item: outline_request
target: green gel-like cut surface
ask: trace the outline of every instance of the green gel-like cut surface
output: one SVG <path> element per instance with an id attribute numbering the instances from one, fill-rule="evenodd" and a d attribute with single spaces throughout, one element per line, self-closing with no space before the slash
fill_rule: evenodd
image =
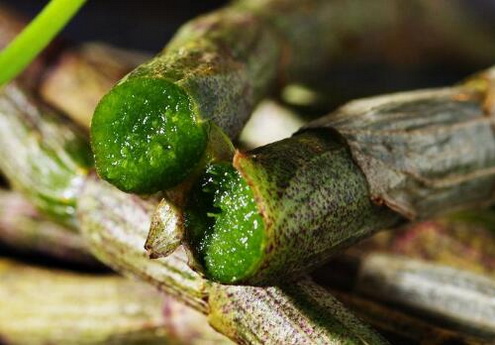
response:
<path id="1" fill-rule="evenodd" d="M 187 232 L 196 257 L 203 266 L 208 278 L 224 283 L 233 283 L 247 277 L 256 270 L 261 260 L 264 240 L 264 226 L 262 218 L 258 211 L 251 189 L 237 171 L 230 164 L 220 163 L 209 166 L 206 172 L 193 188 L 185 215 Z"/>
<path id="2" fill-rule="evenodd" d="M 205 149 L 207 141 L 207 126 L 198 120 L 194 106 L 188 95 L 178 86 L 166 80 L 160 79 L 131 78 L 113 88 L 99 103 L 92 120 L 91 137 L 97 171 L 100 176 L 124 191 L 139 193 L 150 193 L 172 187 L 184 180 L 199 161 Z"/>

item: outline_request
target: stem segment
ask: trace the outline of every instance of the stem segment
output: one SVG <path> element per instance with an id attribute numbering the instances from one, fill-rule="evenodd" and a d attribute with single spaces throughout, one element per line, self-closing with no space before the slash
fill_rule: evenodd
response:
<path id="1" fill-rule="evenodd" d="M 243 0 L 205 16 L 200 17 L 184 25 L 162 53 L 127 76 L 104 97 L 96 109 L 92 125 L 92 145 L 95 153 L 97 170 L 100 176 L 125 191 L 149 193 L 173 187 L 183 181 L 196 167 L 209 139 L 206 129 L 208 122 L 213 122 L 231 138 L 236 137 L 259 101 L 274 92 L 276 86 L 290 82 L 310 83 L 321 78 L 321 72 L 336 61 L 386 52 L 399 41 L 407 46 L 397 48 L 398 51 L 414 51 L 420 56 L 429 56 L 431 46 L 416 36 L 416 30 L 410 30 L 410 17 L 413 12 L 416 23 L 418 17 L 425 21 L 417 25 L 449 46 L 458 47 L 461 40 L 471 47 L 471 37 L 481 37 L 478 51 L 484 55 L 495 55 L 494 41 L 471 27 L 462 10 L 450 1 L 443 1 L 434 7 L 426 0 L 409 1 L 410 8 L 397 1 L 383 0 L 373 2 L 348 0 L 344 1 L 309 0 L 302 3 L 296 0 Z M 380 17 L 368 16 L 372 11 Z"/>
<path id="2" fill-rule="evenodd" d="M 381 229 L 398 226 L 403 218 L 424 219 L 450 211 L 494 203 L 495 173 L 495 137 L 492 127 L 493 70 L 488 70 L 465 84 L 451 88 L 416 91 L 354 101 L 331 114 L 315 121 L 291 138 L 244 153 L 237 153 L 233 161 L 233 168 L 209 168 L 193 189 L 190 203 L 185 211 L 187 240 L 198 265 L 209 278 L 225 283 L 266 284 L 283 278 L 296 276 L 323 262 L 336 252 Z M 242 200 L 238 205 L 231 200 Z"/>

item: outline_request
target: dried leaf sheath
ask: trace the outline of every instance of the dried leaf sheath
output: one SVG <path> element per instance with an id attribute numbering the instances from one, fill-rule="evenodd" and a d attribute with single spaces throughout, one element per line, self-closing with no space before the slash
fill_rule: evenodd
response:
<path id="1" fill-rule="evenodd" d="M 494 201 L 495 181 L 495 136 L 493 132 L 493 114 L 485 112 L 485 102 L 494 90 L 486 89 L 482 92 L 465 86 L 453 88 L 402 93 L 355 101 L 343 107 L 336 112 L 311 123 L 308 127 L 326 127 L 336 129 L 346 140 L 356 161 L 366 176 L 373 200 L 378 203 L 383 203 L 404 216 L 412 219 L 423 218 L 440 213 L 453 210 L 490 204 Z"/>

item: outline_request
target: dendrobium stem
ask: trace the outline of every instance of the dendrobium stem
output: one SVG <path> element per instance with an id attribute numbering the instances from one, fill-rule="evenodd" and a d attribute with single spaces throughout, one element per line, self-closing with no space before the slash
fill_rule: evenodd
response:
<path id="1" fill-rule="evenodd" d="M 85 169 L 84 175 L 72 174 L 64 175 L 63 181 L 68 182 L 82 178 L 83 182 L 72 196 L 77 218 L 68 217 L 69 222 L 76 225 L 94 255 L 107 265 L 126 275 L 136 277 L 149 283 L 208 316 L 212 325 L 222 333 L 239 342 L 258 344 L 274 343 L 304 343 L 311 344 L 322 340 L 328 343 L 346 342 L 352 344 L 387 344 L 387 341 L 342 308 L 330 294 L 319 288 L 311 280 L 271 289 L 269 293 L 260 288 L 222 286 L 206 280 L 188 267 L 186 254 L 180 250 L 166 258 L 151 261 L 143 248 L 150 223 L 150 218 L 155 202 L 124 193 L 92 175 L 88 176 Z M 38 127 L 44 128 L 47 113 L 41 111 L 33 100 L 16 88 L 14 95 L 19 95 L 25 105 L 32 107 L 30 120 L 39 127 L 21 126 L 21 130 L 12 131 L 11 136 L 19 135 L 15 142 L 29 152 L 31 134 L 36 133 L 36 147 L 45 147 L 52 137 L 53 132 L 37 131 Z M 38 189 L 43 187 L 34 175 L 28 174 L 21 189 L 30 200 L 38 202 Z M 261 317 L 251 318 L 242 307 L 259 305 L 270 310 L 266 317 L 275 317 L 280 321 L 270 326 Z M 40 157 L 37 163 L 46 162 L 45 156 L 65 157 L 67 153 L 62 150 L 37 150 Z M 2 122 L 19 125 L 19 118 L 2 110 L 0 117 Z M 8 87 L 11 93 L 2 93 L 1 101 L 9 105 L 16 104 L 16 100 L 11 97 L 14 85 Z M 47 205 L 56 209 L 65 205 L 65 198 L 55 197 Z M 67 133 L 71 127 L 57 119 L 57 133 Z M 15 150 L 8 150 L 5 155 L 16 155 Z M 6 174 L 9 179 L 16 182 L 14 174 Z M 293 339 L 287 339 L 286 334 L 291 334 Z M 234 320 L 237 326 L 231 325 Z M 13 183 L 14 187 L 21 185 Z"/>
<path id="2" fill-rule="evenodd" d="M 0 310 L 0 337 L 5 344 L 66 344 L 70 345 L 139 344 L 195 344 L 199 345 L 212 344 L 233 344 L 228 339 L 211 329 L 203 315 L 166 296 L 147 285 L 111 274 L 100 275 L 65 271 L 32 266 L 0 258 L 0 296 L 2 303 Z"/>
<path id="3" fill-rule="evenodd" d="M 329 293 L 308 279 L 296 283 L 268 288 L 241 286 L 226 286 L 207 281 L 188 267 L 184 251 L 180 249 L 168 257 L 150 261 L 142 245 L 145 241 L 153 205 L 134 196 L 123 193 L 105 182 L 93 179 L 87 182 L 79 203 L 78 214 L 83 236 L 89 240 L 93 252 L 99 259 L 123 274 L 139 278 L 155 286 L 207 315 L 213 327 L 237 342 L 253 344 L 311 344 L 315 343 L 385 344 L 386 341 L 345 310 Z M 265 320 L 275 320 L 268 324 Z"/>
<path id="4" fill-rule="evenodd" d="M 29 196 L 31 202 L 37 207 L 56 221 L 75 228 L 74 216 L 77 198 L 87 174 L 92 166 L 92 159 L 90 150 L 85 136 L 69 123 L 64 122 L 50 110 L 41 106 L 14 84 L 6 86 L 1 92 L 0 101 L 0 154 L 0 169 L 13 187 Z"/>
<path id="5" fill-rule="evenodd" d="M 320 78 L 322 72 L 338 61 L 344 61 L 350 57 L 383 60 L 385 55 L 397 56 L 390 47 L 402 46 L 398 51 L 414 51 L 415 56 L 428 59 L 433 52 L 445 54 L 446 49 L 461 50 L 468 54 L 495 56 L 495 46 L 487 31 L 473 27 L 461 4 L 446 0 L 432 2 L 425 0 L 408 1 L 408 5 L 392 0 L 367 1 L 291 0 L 242 0 L 207 15 L 199 17 L 184 25 L 161 53 L 126 76 L 101 101 L 95 111 L 92 124 L 92 143 L 99 175 L 122 190 L 137 193 L 151 193 L 174 187 L 189 177 L 203 161 L 200 159 L 210 139 L 208 133 L 209 123 L 214 123 L 232 139 L 238 135 L 257 104 L 275 91 L 278 86 L 291 82 L 310 83 Z M 424 29 L 435 44 L 427 43 L 423 35 L 417 36 Z M 477 37 L 483 44 L 472 45 L 471 37 Z M 411 21 L 417 26 L 419 30 L 410 30 Z M 414 13 L 414 21 L 407 19 Z"/>
<path id="6" fill-rule="evenodd" d="M 324 262 L 333 254 L 381 229 L 400 226 L 406 219 L 420 220 L 452 211 L 488 205 L 494 203 L 495 173 L 495 135 L 492 125 L 493 69 L 489 69 L 463 84 L 449 88 L 414 91 L 370 98 L 351 102 L 333 113 L 312 122 L 292 137 L 248 152 L 237 152 L 231 165 L 220 163 L 210 165 L 191 190 L 189 201 L 184 211 L 186 232 L 185 240 L 195 259 L 193 267 L 198 268 L 209 278 L 224 283 L 266 284 L 295 277 Z"/>
<path id="7" fill-rule="evenodd" d="M 18 251 L 25 253 L 37 253 L 60 259 L 64 261 L 78 264 L 90 267 L 99 267 L 100 263 L 89 253 L 89 249 L 83 238 L 72 229 L 63 226 L 47 219 L 21 194 L 13 191 L 0 190 L 0 242 Z"/>

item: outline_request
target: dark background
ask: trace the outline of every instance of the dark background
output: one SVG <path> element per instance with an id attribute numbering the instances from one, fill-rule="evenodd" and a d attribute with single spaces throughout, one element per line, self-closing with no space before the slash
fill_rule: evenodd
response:
<path id="1" fill-rule="evenodd" d="M 89 0 L 64 30 L 64 36 L 76 41 L 105 41 L 122 47 L 133 48 L 150 52 L 158 52 L 171 37 L 181 24 L 197 15 L 214 9 L 223 6 L 227 1 L 217 0 L 168 0 L 154 1 L 96 0 Z M 49 0 L 7 0 L 3 2 L 23 13 L 30 18 L 34 17 Z"/>
<path id="2" fill-rule="evenodd" d="M 88 0 L 82 9 L 64 30 L 63 35 L 73 41 L 104 41 L 122 47 L 142 50 L 152 54 L 161 50 L 183 22 L 200 14 L 213 10 L 226 4 L 227 0 L 160 0 L 156 1 L 102 0 Z M 336 66 L 331 75 L 326 76 L 332 84 L 342 91 L 340 96 L 333 95 L 336 99 L 334 106 L 353 98 L 394 91 L 448 85 L 456 82 L 475 72 L 489 66 L 469 65 L 459 65 L 458 62 L 441 61 L 433 65 L 408 70 L 388 68 L 388 66 L 376 65 L 355 66 L 351 65 Z M 450 0 L 466 3 L 466 10 L 474 13 L 477 19 L 495 28 L 495 0 Z M 34 17 L 49 0 L 0 0 L 24 13 L 29 18 Z M 356 88 L 364 91 L 355 91 Z"/>

